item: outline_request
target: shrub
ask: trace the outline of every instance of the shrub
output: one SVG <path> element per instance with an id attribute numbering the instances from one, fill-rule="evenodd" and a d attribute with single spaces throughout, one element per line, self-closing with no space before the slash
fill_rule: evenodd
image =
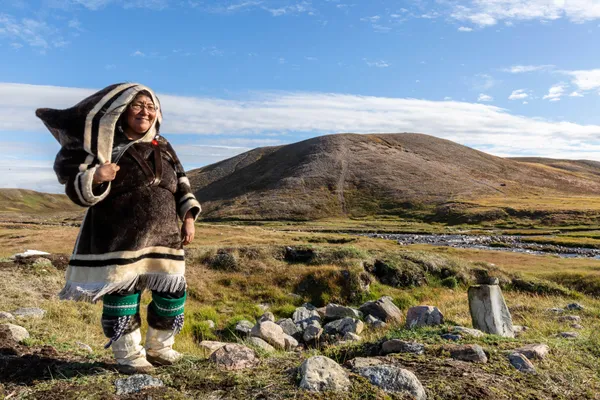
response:
<path id="1" fill-rule="evenodd" d="M 449 277 L 442 279 L 441 284 L 445 287 L 452 289 L 458 287 L 459 283 L 456 277 L 452 276 L 449 276 Z"/>

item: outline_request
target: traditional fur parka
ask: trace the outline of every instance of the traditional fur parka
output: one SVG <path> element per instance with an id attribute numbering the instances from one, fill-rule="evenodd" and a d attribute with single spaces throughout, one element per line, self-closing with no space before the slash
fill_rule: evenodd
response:
<path id="1" fill-rule="evenodd" d="M 189 210 L 196 219 L 201 209 L 192 192 L 189 182 L 173 148 L 158 132 L 162 118 L 158 99 L 150 88 L 134 83 L 125 83 L 110 86 L 92 95 L 73 107 L 65 110 L 39 109 L 35 112 L 61 144 L 54 166 L 59 182 L 66 185 L 66 193 L 71 200 L 87 209 L 66 274 L 66 284 L 59 296 L 64 299 L 95 301 L 107 293 L 147 289 L 165 292 L 175 292 L 185 288 L 185 272 L 184 254 L 177 218 L 183 219 Z M 120 133 L 116 125 L 129 104 L 142 91 L 149 93 L 158 109 L 154 124 L 141 139 L 118 145 Z M 107 161 L 116 163 L 121 167 L 113 181 L 95 187 L 92 182 L 96 168 Z"/>

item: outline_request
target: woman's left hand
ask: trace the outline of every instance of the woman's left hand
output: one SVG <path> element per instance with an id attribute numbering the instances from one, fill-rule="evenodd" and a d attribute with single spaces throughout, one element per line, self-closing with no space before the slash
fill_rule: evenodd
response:
<path id="1" fill-rule="evenodd" d="M 195 234 L 195 230 L 194 219 L 188 211 L 182 225 L 181 232 L 182 244 L 187 245 L 193 241 Z"/>

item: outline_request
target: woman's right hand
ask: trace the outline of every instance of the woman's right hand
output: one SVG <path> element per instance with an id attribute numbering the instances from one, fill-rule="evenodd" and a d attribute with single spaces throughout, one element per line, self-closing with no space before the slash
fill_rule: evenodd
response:
<path id="1" fill-rule="evenodd" d="M 97 168 L 94 174 L 93 181 L 94 184 L 99 184 L 111 181 L 115 179 L 117 171 L 121 169 L 117 164 L 106 161 L 104 164 Z"/>

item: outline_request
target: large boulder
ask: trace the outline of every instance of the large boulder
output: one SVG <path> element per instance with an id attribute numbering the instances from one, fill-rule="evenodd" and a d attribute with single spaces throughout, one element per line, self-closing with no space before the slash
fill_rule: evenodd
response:
<path id="1" fill-rule="evenodd" d="M 251 332 L 251 336 L 258 337 L 264 340 L 268 343 L 276 348 L 281 350 L 285 349 L 285 341 L 283 329 L 278 325 L 273 322 L 269 321 L 264 321 L 266 322 L 259 323 L 254 326 Z"/>
<path id="2" fill-rule="evenodd" d="M 216 364 L 218 368 L 226 370 L 238 370 L 255 367 L 259 362 L 254 351 L 246 346 L 229 343 L 215 351 L 210 357 L 210 360 Z"/>
<path id="3" fill-rule="evenodd" d="M 296 309 L 293 314 L 292 318 L 294 322 L 300 329 L 304 330 L 312 321 L 316 321 L 320 322 L 321 320 L 319 314 L 313 306 L 313 309 L 303 306 Z"/>
<path id="4" fill-rule="evenodd" d="M 362 376 L 369 380 L 373 385 L 377 386 L 386 392 L 406 394 L 417 400 L 427 400 L 427 395 L 419 379 L 410 371 L 399 367 L 395 365 L 391 365 L 382 363 L 377 363 L 374 365 L 369 365 L 366 363 L 355 362 L 352 371 L 357 374 Z"/>
<path id="5" fill-rule="evenodd" d="M 478 285 L 469 287 L 468 292 L 469 307 L 472 319 L 473 327 L 487 333 L 500 335 L 506 337 L 514 337 L 514 333 L 511 315 L 503 297 L 500 286 L 496 285 Z"/>
<path id="6" fill-rule="evenodd" d="M 432 306 L 416 306 L 412 307 L 408 310 L 406 322 L 406 327 L 410 329 L 417 327 L 428 326 L 435 326 L 440 325 L 444 323 L 444 319 L 443 315 L 440 310 L 436 307 Z"/>
<path id="7" fill-rule="evenodd" d="M 324 326 L 325 333 L 332 335 L 336 334 L 343 335 L 349 332 L 359 334 L 363 331 L 364 327 L 364 323 L 357 319 L 347 317 L 342 319 L 330 322 Z"/>
<path id="8" fill-rule="evenodd" d="M 371 315 L 385 322 L 401 322 L 402 318 L 402 313 L 400 309 L 393 303 L 392 298 L 388 296 L 385 296 L 376 301 L 370 301 L 363 304 L 359 309 L 364 315 Z"/>
<path id="9" fill-rule="evenodd" d="M 354 318 L 361 318 L 362 314 L 360 311 L 353 308 L 331 303 L 326 306 L 325 313 L 325 318 L 329 320 L 333 320 L 340 319 L 347 317 Z"/>
<path id="10" fill-rule="evenodd" d="M 332 391 L 348 391 L 351 385 L 347 372 L 338 364 L 330 358 L 322 356 L 314 356 L 304 361 L 300 367 L 300 374 L 302 378 L 300 384 L 300 388 L 315 392 Z"/>

